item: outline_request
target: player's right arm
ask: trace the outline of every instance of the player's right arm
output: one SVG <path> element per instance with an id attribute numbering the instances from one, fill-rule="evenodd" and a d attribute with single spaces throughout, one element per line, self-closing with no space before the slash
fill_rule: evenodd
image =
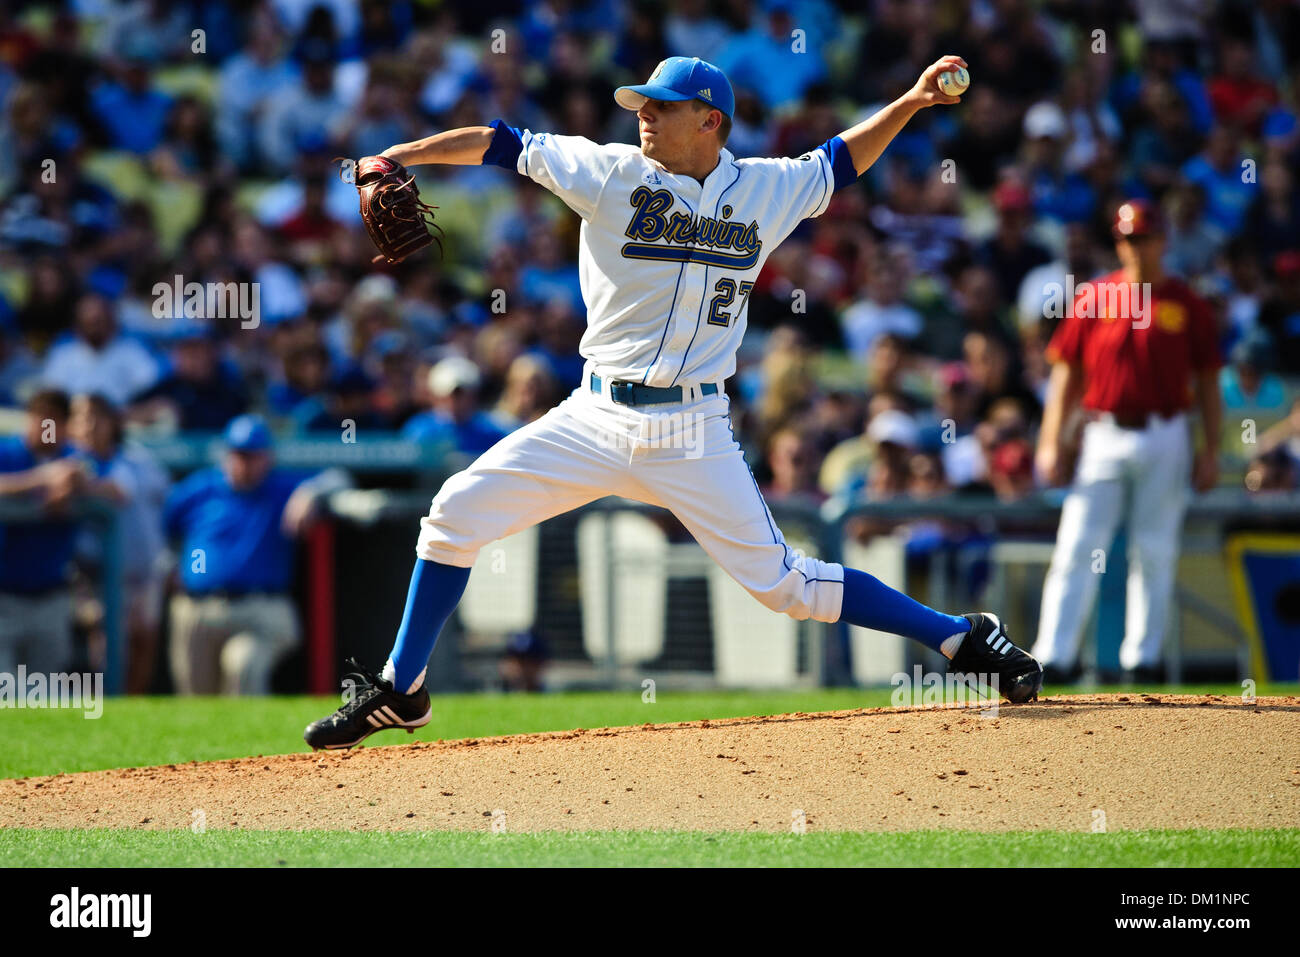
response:
<path id="1" fill-rule="evenodd" d="M 405 166 L 432 164 L 459 165 L 482 165 L 484 155 L 491 144 L 496 131 L 493 127 L 480 126 L 454 129 L 431 135 L 422 139 L 389 147 L 380 154 Z"/>
<path id="2" fill-rule="evenodd" d="M 1058 361 L 1053 363 L 1049 380 L 1047 399 L 1041 426 L 1035 464 L 1042 479 L 1049 485 L 1063 485 L 1068 479 L 1065 470 L 1066 457 L 1063 453 L 1063 436 L 1064 426 L 1079 406 L 1082 398 L 1084 382 L 1081 367 L 1068 361 Z"/>

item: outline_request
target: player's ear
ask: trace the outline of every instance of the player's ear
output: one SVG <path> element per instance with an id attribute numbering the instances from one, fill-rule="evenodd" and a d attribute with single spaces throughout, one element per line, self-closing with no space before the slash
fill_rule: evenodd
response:
<path id="1" fill-rule="evenodd" d="M 705 112 L 700 129 L 700 133 L 712 133 L 717 131 L 721 125 L 722 115 L 720 111 L 715 109 L 710 109 Z"/>

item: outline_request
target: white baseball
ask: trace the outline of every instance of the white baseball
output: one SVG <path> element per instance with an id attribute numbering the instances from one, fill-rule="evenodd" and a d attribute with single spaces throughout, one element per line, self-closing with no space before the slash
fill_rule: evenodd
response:
<path id="1" fill-rule="evenodd" d="M 938 86 L 943 93 L 948 95 L 959 96 L 968 89 L 970 82 L 969 74 L 965 68 L 958 67 L 954 70 L 940 73 L 938 77 Z"/>

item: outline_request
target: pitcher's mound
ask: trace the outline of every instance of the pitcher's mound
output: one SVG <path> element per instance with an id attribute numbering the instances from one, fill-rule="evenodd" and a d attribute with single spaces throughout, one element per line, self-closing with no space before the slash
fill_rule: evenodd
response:
<path id="1" fill-rule="evenodd" d="M 1002 705 L 996 716 L 955 709 L 881 709 L 736 719 L 382 747 L 0 781 L 0 826 L 189 828 L 200 819 L 206 827 L 261 829 L 446 829 L 522 831 L 608 829 L 789 830 L 797 820 L 816 830 L 1247 828 L 1300 826 L 1300 698 L 1262 698 L 1248 705 L 1236 698 L 1133 694 L 1057 697 L 1022 706 Z"/>

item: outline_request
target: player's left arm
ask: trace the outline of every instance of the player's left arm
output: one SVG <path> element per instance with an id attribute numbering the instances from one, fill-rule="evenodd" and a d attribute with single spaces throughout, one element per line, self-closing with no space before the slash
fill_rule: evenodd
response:
<path id="1" fill-rule="evenodd" d="M 1217 485 L 1219 469 L 1218 455 L 1222 440 L 1223 411 L 1218 372 L 1217 368 L 1196 370 L 1193 388 L 1195 404 L 1200 416 L 1205 444 L 1197 454 L 1194 465 L 1193 484 L 1197 491 L 1205 491 Z"/>
<path id="2" fill-rule="evenodd" d="M 960 97 L 943 93 L 938 86 L 938 74 L 960 67 L 966 68 L 966 61 L 960 56 L 946 54 L 926 69 L 912 89 L 864 121 L 841 133 L 839 137 L 848 149 L 856 174 L 860 176 L 873 165 L 893 139 L 916 113 L 927 107 L 939 104 L 951 105 L 960 102 Z"/>
<path id="3" fill-rule="evenodd" d="M 286 501 L 281 518 L 281 529 L 287 537 L 295 537 L 303 533 L 319 515 L 325 498 L 334 492 L 354 487 L 355 483 L 350 473 L 341 468 L 334 467 L 325 470 L 296 485 Z"/>

